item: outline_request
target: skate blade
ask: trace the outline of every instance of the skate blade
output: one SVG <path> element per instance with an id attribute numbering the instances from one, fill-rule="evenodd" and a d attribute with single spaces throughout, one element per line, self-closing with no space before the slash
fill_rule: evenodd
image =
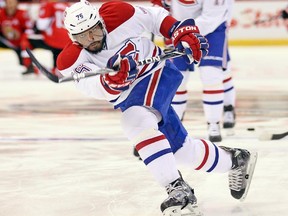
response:
<path id="1" fill-rule="evenodd" d="M 182 211 L 182 215 L 180 216 L 203 216 L 203 214 L 200 210 L 197 204 L 188 204 Z"/>
<path id="2" fill-rule="evenodd" d="M 163 211 L 163 216 L 203 216 L 203 214 L 199 209 L 197 204 L 191 205 L 193 204 L 189 204 L 183 209 L 180 208 L 182 207 L 172 207 L 168 208 Z"/>
<path id="3" fill-rule="evenodd" d="M 244 200 L 246 197 L 248 193 L 250 186 L 253 176 L 255 168 L 257 161 L 258 154 L 256 151 L 255 153 L 251 153 L 246 175 L 245 174 L 245 178 L 248 178 L 246 186 L 246 189 L 243 195 L 240 199 L 240 201 L 244 201 Z"/>

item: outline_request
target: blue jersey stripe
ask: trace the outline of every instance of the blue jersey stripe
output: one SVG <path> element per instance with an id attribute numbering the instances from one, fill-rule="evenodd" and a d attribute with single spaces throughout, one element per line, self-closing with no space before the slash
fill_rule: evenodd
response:
<path id="1" fill-rule="evenodd" d="M 169 147 L 168 149 L 165 149 L 158 152 L 150 156 L 144 160 L 144 163 L 147 165 L 154 160 L 166 154 L 171 153 L 172 153 L 172 151 Z"/>
<path id="2" fill-rule="evenodd" d="M 207 172 L 211 172 L 213 170 L 215 170 L 213 169 L 217 166 L 219 159 L 219 151 L 215 144 L 213 143 L 215 150 L 215 159 L 213 164 L 210 169 L 207 170 Z"/>
<path id="3" fill-rule="evenodd" d="M 227 92 L 233 89 L 234 87 L 233 86 L 229 88 L 225 90 L 223 91 L 226 92 Z"/>
<path id="4" fill-rule="evenodd" d="M 171 105 L 172 104 L 183 104 L 187 103 L 187 100 L 183 100 L 185 101 L 176 101 L 178 102 L 172 101 Z"/>
<path id="5" fill-rule="evenodd" d="M 207 101 L 203 101 L 204 104 L 212 105 L 216 105 L 224 103 L 223 102 L 223 100 L 219 101 L 215 101 L 211 102 Z"/>

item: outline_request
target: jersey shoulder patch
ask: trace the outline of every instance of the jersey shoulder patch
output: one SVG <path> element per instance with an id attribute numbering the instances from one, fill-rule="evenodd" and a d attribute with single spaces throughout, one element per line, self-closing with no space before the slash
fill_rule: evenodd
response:
<path id="1" fill-rule="evenodd" d="M 84 49 L 74 42 L 72 42 L 72 41 L 68 43 L 58 56 L 57 58 L 57 62 L 56 62 L 58 70 L 63 70 L 68 68 L 72 66 L 77 60 L 79 56 L 81 51 L 82 49 Z"/>
<path id="2" fill-rule="evenodd" d="M 135 8 L 131 5 L 129 3 L 118 1 L 114 1 L 116 2 L 109 2 L 105 3 L 100 7 L 99 12 L 100 16 L 102 17 L 106 27 L 107 32 L 109 33 L 128 20 L 133 16 L 135 12 Z"/>

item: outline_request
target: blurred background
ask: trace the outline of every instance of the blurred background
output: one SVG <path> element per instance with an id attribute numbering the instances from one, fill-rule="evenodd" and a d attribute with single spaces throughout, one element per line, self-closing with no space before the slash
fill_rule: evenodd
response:
<path id="1" fill-rule="evenodd" d="M 288 45 L 288 20 L 281 19 L 280 15 L 282 10 L 286 8 L 288 4 L 288 0 L 235 0 L 235 4 L 233 10 L 233 17 L 230 30 L 230 39 L 229 41 L 231 45 Z M 28 10 L 32 19 L 36 20 L 39 12 L 39 2 L 45 2 L 45 0 L 20 0 L 20 7 Z M 152 5 L 150 1 L 146 0 L 136 0 L 138 1 L 129 0 L 127 1 L 136 4 Z M 97 5 L 108 1 L 102 0 L 90 0 Z M 70 0 L 66 2 L 77 2 L 77 0 Z M 0 0 L 3 4 L 4 0 Z"/>

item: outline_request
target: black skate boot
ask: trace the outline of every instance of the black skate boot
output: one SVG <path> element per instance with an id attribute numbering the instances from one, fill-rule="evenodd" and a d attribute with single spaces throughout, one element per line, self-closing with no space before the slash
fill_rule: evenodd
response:
<path id="1" fill-rule="evenodd" d="M 32 64 L 28 67 L 27 67 L 26 71 L 21 74 L 23 75 L 34 74 L 34 68 Z"/>
<path id="2" fill-rule="evenodd" d="M 254 171 L 257 160 L 257 153 L 250 153 L 249 151 L 242 149 L 234 148 L 230 148 L 221 146 L 220 148 L 224 149 L 224 150 L 232 153 L 232 168 L 230 172 L 229 173 L 229 186 L 231 194 L 234 198 L 243 201 L 246 197 L 250 186 Z"/>
<path id="3" fill-rule="evenodd" d="M 194 194 L 194 190 L 180 177 L 180 178 L 176 180 L 167 186 L 166 185 L 166 190 L 168 194 L 168 198 L 164 200 L 160 207 L 162 212 L 163 212 L 163 216 L 180 216 L 184 215 L 195 216 L 202 216 L 202 213 L 198 210 L 197 200 Z"/>
<path id="4" fill-rule="evenodd" d="M 224 106 L 224 115 L 223 124 L 223 128 L 227 129 L 230 128 L 234 128 L 235 124 L 235 122 L 236 116 L 234 107 L 231 105 L 227 105 L 229 106 Z"/>

